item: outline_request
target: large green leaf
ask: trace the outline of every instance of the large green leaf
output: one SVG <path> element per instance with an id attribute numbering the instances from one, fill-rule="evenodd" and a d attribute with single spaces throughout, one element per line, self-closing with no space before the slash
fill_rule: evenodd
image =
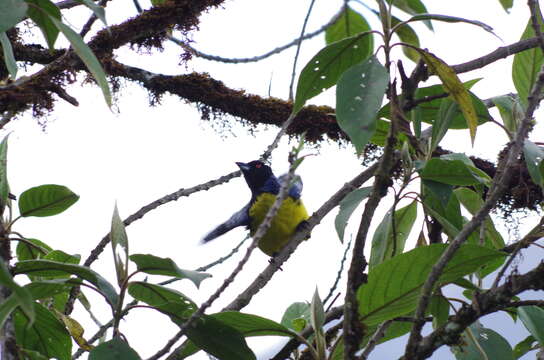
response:
<path id="1" fill-rule="evenodd" d="M 507 340 L 503 338 L 500 334 L 490 329 L 482 327 L 479 323 L 474 323 L 462 334 L 462 340 L 459 346 L 455 346 L 450 348 L 453 352 L 457 360 L 479 360 L 483 359 L 504 360 L 514 360 L 512 349 Z M 471 336 L 467 335 L 467 331 L 471 333 Z"/>
<path id="2" fill-rule="evenodd" d="M 519 96 L 521 102 L 525 107 L 527 104 L 528 96 L 535 82 L 539 72 L 544 62 L 544 56 L 540 47 L 536 45 L 536 47 L 515 54 L 512 65 L 512 79 Z M 521 40 L 528 39 L 536 36 L 530 19 L 520 39 Z M 544 23 L 542 18 L 537 14 L 538 23 L 541 25 Z M 540 15 L 540 10 L 536 12 Z"/>
<path id="3" fill-rule="evenodd" d="M 203 279 L 204 280 L 212 275 L 206 273 L 189 270 L 185 270 L 178 267 L 172 259 L 168 258 L 162 258 L 148 254 L 135 254 L 128 257 L 137 265 L 138 271 L 144 272 L 149 274 L 171 276 L 182 279 L 186 278 L 193 282 L 198 288 Z"/>
<path id="4" fill-rule="evenodd" d="M 150 305 L 165 314 L 168 315 L 173 322 L 180 325 L 190 317 L 190 315 L 198 309 L 197 305 L 190 299 L 181 293 L 177 291 L 160 285 L 152 284 L 145 282 L 129 282 L 128 291 L 131 296 Z"/>
<path id="5" fill-rule="evenodd" d="M 0 32 L 0 44 L 2 48 L 3 59 L 7 69 L 9 73 L 12 80 L 16 79 L 17 72 L 18 70 L 11 43 L 5 32 Z"/>
<path id="6" fill-rule="evenodd" d="M 539 342 L 540 346 L 544 346 L 544 311 L 542 308 L 535 306 L 522 306 L 517 309 L 518 315 L 524 325 L 534 338 Z"/>
<path id="7" fill-rule="evenodd" d="M 363 200 L 369 196 L 372 189 L 371 187 L 366 187 L 358 189 L 351 192 L 347 195 L 342 200 L 339 205 L 339 211 L 335 219 L 335 227 L 338 235 L 341 242 L 343 242 L 344 234 L 349 219 L 354 211 L 359 205 Z"/>
<path id="8" fill-rule="evenodd" d="M 26 239 L 26 242 L 20 241 L 16 248 L 16 253 L 18 261 L 27 260 L 31 260 L 35 259 L 42 258 L 48 253 L 53 250 L 52 248 L 43 242 L 37 239 Z"/>
<path id="9" fill-rule="evenodd" d="M 21 216 L 26 217 L 34 216 L 41 217 L 56 215 L 64 211 L 76 202 L 80 197 L 65 186 L 50 184 L 52 185 L 43 185 L 31 188 L 22 193 L 18 203 Z"/>
<path id="10" fill-rule="evenodd" d="M 2 0 L 0 3 L 0 32 L 4 32 L 8 30 L 14 26 L 26 16 L 27 12 L 28 6 L 26 2 L 22 0 Z"/>
<path id="11" fill-rule="evenodd" d="M 117 278 L 119 286 L 123 284 L 127 278 L 128 274 L 128 266 L 129 250 L 128 237 L 126 233 L 125 226 L 118 213 L 117 205 L 115 205 L 113 215 L 112 215 L 110 236 L 112 245 L 113 255 Z"/>
<path id="12" fill-rule="evenodd" d="M 476 185 L 481 184 L 483 180 L 476 174 L 472 170 L 467 164 L 460 160 L 451 160 L 440 158 L 432 158 L 426 163 L 424 168 L 420 171 L 421 178 L 425 180 L 430 180 L 446 184 L 463 186 L 470 185 Z"/>
<path id="13" fill-rule="evenodd" d="M 377 113 L 381 106 L 383 98 L 389 82 L 389 74 L 383 65 L 378 61 L 376 57 L 372 56 L 367 60 L 348 69 L 341 77 L 338 83 L 336 94 L 336 115 L 339 126 L 347 134 L 354 145 L 358 153 L 360 154 L 376 130 Z"/>
<path id="14" fill-rule="evenodd" d="M 246 337 L 259 336 L 293 336 L 293 334 L 287 327 L 265 318 L 255 315 L 237 312 L 238 311 L 228 311 L 209 315 L 206 317 L 215 319 L 233 328 Z M 181 360 L 192 355 L 200 350 L 192 341 L 188 340 L 184 344 L 181 352 L 177 354 Z M 309 307 L 306 303 L 307 313 L 309 317 Z"/>
<path id="15" fill-rule="evenodd" d="M 518 359 L 530 351 L 533 350 L 533 345 L 536 341 L 536 339 L 531 335 L 530 335 L 516 345 L 513 350 L 514 359 Z"/>
<path id="16" fill-rule="evenodd" d="M 387 260 L 373 268 L 368 274 L 368 282 L 360 287 L 357 294 L 360 318 L 366 326 L 371 326 L 396 317 L 405 315 L 415 310 L 421 289 L 433 266 L 441 256 L 447 245 L 441 244 L 434 244 L 428 246 L 420 247 Z M 439 282 L 443 284 L 454 281 L 477 270 L 481 266 L 500 257 L 505 257 L 503 253 L 483 247 L 472 245 L 462 245 L 447 265 L 439 278 Z"/>
<path id="17" fill-rule="evenodd" d="M 14 311 L 14 321 L 17 344 L 21 347 L 25 349 L 36 351 L 49 358 L 55 358 L 59 360 L 67 360 L 71 359 L 72 342 L 69 333 L 61 322 L 48 310 L 43 306 L 34 302 L 34 310 L 36 314 L 36 320 L 31 324 L 23 313 L 19 311 Z"/>
<path id="18" fill-rule="evenodd" d="M 103 343 L 94 348 L 89 354 L 89 360 L 139 360 L 141 359 L 134 349 L 133 349 L 123 340 L 119 338 L 115 338 L 111 340 Z"/>
<path id="19" fill-rule="evenodd" d="M 3 328 L 5 323 L 10 316 L 13 311 L 18 307 L 19 303 L 19 302 L 15 294 L 11 294 L 10 296 L 1 303 L 0 304 L 0 328 Z"/>
<path id="20" fill-rule="evenodd" d="M 68 26 L 53 17 L 49 17 L 58 29 L 68 40 L 77 54 L 91 73 L 101 89 L 105 100 L 108 106 L 111 107 L 111 95 L 105 72 L 104 71 L 100 63 L 90 48 L 89 48 L 78 34 Z"/>
<path id="21" fill-rule="evenodd" d="M 293 107 L 293 113 L 297 113 L 304 105 L 306 101 L 336 84 L 341 75 L 349 68 L 365 59 L 368 56 L 365 51 L 367 40 L 364 38 L 371 35 L 368 33 L 362 33 L 331 44 L 319 51 L 307 64 L 301 72 L 298 80 L 295 101 Z"/>
<path id="22" fill-rule="evenodd" d="M 525 140 L 523 150 L 525 161 L 527 168 L 532 180 L 539 186 L 544 189 L 544 174 L 543 170 L 544 158 L 544 149 L 539 146 L 528 140 Z"/>
<path id="23" fill-rule="evenodd" d="M 326 29 L 325 36 L 326 44 L 328 45 L 360 33 L 370 31 L 371 27 L 363 16 L 353 10 L 347 5 L 344 10 L 336 22 Z M 366 53 L 365 57 L 369 57 L 373 53 L 374 47 L 373 40 L 373 36 L 370 35 L 363 38 L 364 42 L 359 43 L 366 46 L 361 48 L 362 52 Z"/>
<path id="24" fill-rule="evenodd" d="M 26 0 L 30 5 L 28 12 L 28 16 L 38 25 L 43 34 L 50 50 L 54 49 L 54 45 L 58 36 L 59 31 L 51 19 L 54 18 L 60 21 L 61 19 L 61 13 L 59 9 L 55 4 L 48 0 Z"/>
<path id="25" fill-rule="evenodd" d="M 211 316 L 204 315 L 195 321 L 195 324 L 187 329 L 187 336 L 195 345 L 209 354 L 214 356 L 220 360 L 255 360 L 256 356 L 248 346 L 242 333 L 237 330 L 233 327 Z"/>
<path id="26" fill-rule="evenodd" d="M 103 277 L 94 271 L 87 267 L 78 265 L 64 263 L 47 260 L 26 260 L 15 263 L 14 274 L 29 274 L 34 276 L 51 277 L 55 277 L 60 275 L 69 274 L 75 275 L 93 284 L 114 308 L 117 305 L 118 297 L 114 287 Z"/>
<path id="27" fill-rule="evenodd" d="M 405 244 L 417 216 L 417 202 L 415 201 L 405 207 L 396 210 L 393 216 L 390 209 L 387 213 L 382 221 L 377 227 L 373 237 L 371 253 L 369 263 L 369 270 L 386 260 L 391 258 L 397 254 L 403 253 Z"/>

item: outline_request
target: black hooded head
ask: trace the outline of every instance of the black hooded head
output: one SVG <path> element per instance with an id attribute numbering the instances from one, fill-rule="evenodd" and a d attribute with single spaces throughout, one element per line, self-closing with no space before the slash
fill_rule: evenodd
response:
<path id="1" fill-rule="evenodd" d="M 279 184 L 270 167 L 259 160 L 255 160 L 248 163 L 236 162 L 242 172 L 247 183 L 253 194 L 263 192 L 270 192 L 276 194 L 279 190 Z"/>

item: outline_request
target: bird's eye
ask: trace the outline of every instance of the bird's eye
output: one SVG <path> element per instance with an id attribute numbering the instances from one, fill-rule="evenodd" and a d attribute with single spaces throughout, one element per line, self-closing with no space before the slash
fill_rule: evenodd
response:
<path id="1" fill-rule="evenodd" d="M 263 164 L 261 163 L 256 163 L 255 165 L 255 169 L 256 167 L 257 169 L 262 167 Z"/>

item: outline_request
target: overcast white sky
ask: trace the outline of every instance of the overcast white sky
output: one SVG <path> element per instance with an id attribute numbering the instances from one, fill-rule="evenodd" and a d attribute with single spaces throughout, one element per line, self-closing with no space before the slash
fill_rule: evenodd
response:
<path id="1" fill-rule="evenodd" d="M 79 203 L 57 217 L 22 219 L 15 228 L 26 236 L 40 239 L 55 248 L 86 257 L 108 230 L 115 200 L 123 219 L 155 199 L 184 187 L 190 187 L 236 170 L 235 161 L 248 161 L 258 157 L 275 136 L 277 129 L 260 127 L 253 137 L 233 119 L 231 130 L 217 131 L 202 120 L 194 107 L 175 97 L 165 96 L 160 107 L 149 107 L 147 93 L 134 84 L 125 83 L 114 112 L 108 110 L 96 87 L 75 85 L 69 91 L 81 104 L 76 108 L 59 100 L 54 113 L 47 117 L 43 128 L 28 115 L 8 125 L 3 133 L 12 132 L 9 146 L 9 177 L 12 191 L 17 195 L 29 187 L 49 183 L 66 185 L 81 196 Z M 223 186 L 162 206 L 128 228 L 131 253 L 146 253 L 171 257 L 183 268 L 196 268 L 223 256 L 246 235 L 241 228 L 205 246 L 198 245 L 200 237 L 246 203 L 250 196 L 244 181 L 240 177 Z M 309 1 L 270 1 L 232 0 L 202 16 L 200 31 L 194 33 L 195 47 L 202 51 L 227 57 L 255 56 L 292 40 L 299 32 Z M 434 34 L 417 25 L 422 45 L 450 64 L 462 63 L 518 40 L 529 17 L 525 2 L 518 2 L 510 14 L 506 14 L 497 0 L 426 1 L 429 12 L 460 16 L 482 21 L 492 26 L 503 42 L 475 26 L 434 23 Z M 291 259 L 244 311 L 279 321 L 286 307 L 294 301 L 309 301 L 315 287 L 325 296 L 334 280 L 343 251 L 332 226 L 336 210 L 313 232 L 311 240 L 301 245 Z M 270 85 L 272 96 L 287 98 L 294 49 L 256 64 L 238 65 L 220 64 L 196 59 L 179 66 L 179 48 L 167 43 L 165 51 L 152 56 L 138 55 L 125 47 L 117 52 L 120 60 L 159 73 L 178 74 L 190 71 L 207 72 L 231 87 L 266 96 Z M 307 153 L 319 154 L 307 159 L 299 169 L 305 183 L 303 198 L 309 211 L 313 211 L 343 184 L 362 170 L 351 147 L 341 148 L 335 143 L 323 143 L 319 148 L 308 148 Z M 150 356 L 176 332 L 176 327 L 165 317 L 148 310 L 134 310 L 120 328 L 143 358 Z M 470 147 L 468 131 L 456 131 L 446 139 L 445 147 L 457 151 L 465 151 L 492 160 L 507 139 L 490 124 L 479 128 L 474 148 Z M 511 59 L 497 62 L 486 69 L 462 75 L 463 80 L 484 77 L 473 89 L 482 99 L 515 91 L 510 77 Z M 198 303 L 205 300 L 237 263 L 239 256 L 211 270 L 214 277 L 204 282 L 198 291 L 192 284 L 181 282 L 175 286 Z M 247 268 L 211 309 L 216 312 L 232 300 L 268 263 L 266 256 L 256 251 Z M 325 23 L 338 9 L 343 1 L 317 1 L 308 26 L 310 32 Z M 108 21 L 114 24 L 135 11 L 130 2 L 112 1 L 107 10 Z M 92 267 L 115 283 L 111 252 L 109 248 Z M 299 69 L 324 45 L 324 36 L 319 36 L 303 45 Z M 286 170 L 289 145 L 285 139 L 273 158 L 273 168 L 278 175 Z M 377 359 L 400 354 L 404 346 L 378 347 L 373 356 Z M 104 323 L 110 319 L 101 298 L 92 301 L 97 315 Z M 329 91 L 308 103 L 334 105 L 333 92 Z M 80 27 L 87 12 L 72 11 L 71 24 Z M 377 27 L 376 19 L 356 2 L 353 6 Z M 277 342 L 277 338 L 260 339 L 256 348 L 264 348 Z M 434 355 L 434 359 L 453 358 L 447 348 Z M 502 330 L 513 328 L 506 318 L 498 318 Z M 75 316 L 89 325 L 86 314 L 78 311 Z M 518 334 L 511 337 L 512 346 L 526 335 Z M 94 334 L 94 328 L 89 326 L 86 336 Z M 150 324 L 161 331 L 150 332 Z M 540 126 L 533 135 L 542 134 Z"/>

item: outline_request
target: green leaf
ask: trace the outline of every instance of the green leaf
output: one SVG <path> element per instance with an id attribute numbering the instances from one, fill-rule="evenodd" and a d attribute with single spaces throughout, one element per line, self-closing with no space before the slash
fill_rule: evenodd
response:
<path id="1" fill-rule="evenodd" d="M 428 66 L 430 71 L 438 76 L 447 91 L 459 106 L 469 129 L 472 143 L 474 143 L 478 121 L 478 117 L 471 97 L 468 91 L 458 77 L 454 70 L 442 60 L 431 53 L 422 49 L 418 49 L 423 59 Z"/>
<path id="2" fill-rule="evenodd" d="M 408 58 L 416 63 L 419 61 L 420 57 L 419 53 L 412 47 L 415 47 L 420 47 L 420 43 L 419 38 L 417 34 L 410 25 L 406 24 L 398 28 L 395 33 L 401 42 L 414 46 L 401 46 L 404 53 Z M 393 16 L 392 16 L 391 20 L 391 24 L 393 27 L 401 22 L 401 20 Z"/>
<path id="3" fill-rule="evenodd" d="M 284 313 L 281 320 L 281 325 L 282 325 L 295 331 L 298 332 L 302 331 L 306 327 L 306 323 L 310 322 L 310 304 L 303 302 L 295 302 L 288 307 Z"/>
<path id="4" fill-rule="evenodd" d="M 171 258 L 162 258 L 148 254 L 135 254 L 128 257 L 137 265 L 138 271 L 155 275 L 160 275 L 171 276 L 182 279 L 185 278 L 191 280 L 198 288 L 202 280 L 212 276 L 210 274 L 196 271 L 180 269 Z"/>
<path id="5" fill-rule="evenodd" d="M 339 210 L 338 214 L 335 219 L 335 227 L 340 240 L 342 243 L 344 237 L 345 229 L 352 214 L 362 201 L 369 196 L 372 189 L 371 187 L 366 187 L 358 189 L 351 192 L 342 199 L 339 205 Z"/>
<path id="6" fill-rule="evenodd" d="M 513 350 L 514 359 L 518 359 L 530 351 L 531 351 L 536 340 L 532 335 L 530 335 L 516 345 Z"/>
<path id="7" fill-rule="evenodd" d="M 513 0 L 499 0 L 499 1 L 503 7 L 506 12 L 509 13 L 511 8 L 512 8 L 513 4 Z"/>
<path id="8" fill-rule="evenodd" d="M 104 8 L 93 1 L 91 0 L 76 0 L 78 1 L 86 6 L 93 11 L 97 18 L 101 20 L 103 24 L 107 26 L 107 21 L 105 16 L 105 12 Z"/>
<path id="9" fill-rule="evenodd" d="M 521 306 L 523 307 L 518 307 L 517 312 L 519 317 L 527 329 L 539 343 L 541 347 L 544 346 L 544 311 L 542 308 L 535 306 Z"/>
<path id="10" fill-rule="evenodd" d="M 372 29 L 364 17 L 347 6 L 335 23 L 327 28 L 325 34 L 325 40 L 327 45 L 328 45 L 360 33 L 366 32 Z M 364 58 L 368 57 L 374 52 L 373 35 L 363 37 L 361 51 L 365 54 Z"/>
<path id="11" fill-rule="evenodd" d="M 389 82 L 389 75 L 384 66 L 380 64 L 376 57 L 372 56 L 367 60 L 348 69 L 341 77 L 337 85 L 336 98 L 336 115 L 338 124 L 343 131 L 346 132 L 358 152 L 360 154 L 376 130 L 377 113 L 381 106 L 383 98 Z"/>
<path id="12" fill-rule="evenodd" d="M 495 35 L 492 27 L 480 21 L 467 19 L 453 16 L 436 14 L 430 14 L 427 13 L 423 14 L 419 14 L 412 17 L 405 22 L 407 23 L 416 21 L 429 20 L 433 20 L 445 22 L 456 23 L 460 22 L 478 26 L 484 30 L 491 33 L 491 34 Z"/>
<path id="13" fill-rule="evenodd" d="M 480 195 L 473 191 L 467 188 L 462 187 L 454 190 L 456 196 L 463 206 L 473 215 L 483 206 L 483 201 Z M 491 247 L 497 249 L 501 249 L 506 245 L 502 236 L 496 229 L 490 216 L 487 216 L 485 222 L 485 241 L 484 246 Z"/>
<path id="14" fill-rule="evenodd" d="M 510 133 L 510 136 L 517 131 L 518 125 L 524 117 L 524 112 L 518 98 L 514 96 L 508 95 L 504 95 L 502 96 L 498 96 L 491 99 L 499 111 L 505 127 Z"/>
<path id="15" fill-rule="evenodd" d="M 126 233 L 125 226 L 119 215 L 117 205 L 115 204 L 111 222 L 111 228 L 110 235 L 113 253 L 114 262 L 116 270 L 117 280 L 120 287 L 123 284 L 127 278 L 128 274 L 128 267 L 129 249 L 128 238 Z"/>
<path id="16" fill-rule="evenodd" d="M 61 322 L 48 310 L 43 306 L 34 302 L 34 310 L 36 314 L 36 320 L 32 323 L 29 322 L 27 317 L 19 311 L 14 311 L 14 321 L 17 344 L 21 347 L 25 349 L 36 351 L 49 358 L 55 358 L 59 360 L 67 360 L 71 359 L 72 342 L 69 333 Z"/>
<path id="17" fill-rule="evenodd" d="M 528 96 L 537 78 L 539 72 L 544 62 L 544 57 L 540 46 L 535 47 L 515 54 L 512 65 L 512 79 L 521 103 L 526 107 L 527 106 Z M 535 37 L 535 35 L 531 20 L 529 20 L 520 40 L 523 40 Z M 537 15 L 538 23 L 542 26 L 544 22 L 541 16 Z M 540 15 L 540 10 L 536 12 Z"/>
<path id="18" fill-rule="evenodd" d="M 6 321 L 14 310 L 18 307 L 19 303 L 19 302 L 15 294 L 11 294 L 10 296 L 1 303 L 0 304 L 0 328 L 4 329 L 4 325 Z"/>
<path id="19" fill-rule="evenodd" d="M 25 0 L 31 5 L 28 11 L 28 15 L 40 28 L 48 45 L 49 49 L 53 50 L 59 33 L 59 31 L 51 19 L 54 18 L 60 21 L 61 19 L 61 13 L 59 8 L 55 4 L 48 0 Z"/>
<path id="20" fill-rule="evenodd" d="M 372 326 L 396 317 L 405 315 L 415 310 L 421 289 L 432 267 L 440 257 L 447 246 L 443 244 L 432 244 L 432 245 L 416 248 L 408 252 L 398 255 L 391 259 L 387 260 L 373 268 L 368 274 L 368 282 L 360 287 L 357 294 L 360 318 L 366 326 Z M 483 247 L 472 245 L 462 245 L 445 268 L 439 279 L 440 283 L 445 284 L 456 280 L 475 271 L 483 265 L 500 257 L 505 257 L 503 253 Z"/>
<path id="21" fill-rule="evenodd" d="M 441 102 L 440 107 L 437 118 L 433 123 L 430 148 L 427 153 L 432 153 L 436 148 L 446 133 L 450 126 L 454 118 L 459 111 L 459 107 L 457 103 L 450 99 L 446 98 Z"/>
<path id="22" fill-rule="evenodd" d="M 11 275 L 6 263 L 0 257 L 0 285 L 1 285 L 11 290 L 13 295 L 14 296 L 18 306 L 22 309 L 24 313 L 28 318 L 31 324 L 34 320 L 35 316 L 33 305 L 34 302 L 31 294 L 28 289 L 20 286 L 14 281 Z"/>
<path id="23" fill-rule="evenodd" d="M 421 178 L 424 180 L 430 180 L 446 184 L 453 185 L 467 186 L 468 185 L 476 185 L 482 183 L 482 179 L 473 173 L 469 167 L 461 160 L 448 160 L 441 158 L 432 158 L 426 163 L 424 168 L 420 171 Z"/>
<path id="24" fill-rule="evenodd" d="M 61 293 L 69 291 L 71 288 L 80 282 L 74 279 L 69 280 L 63 279 L 57 279 L 55 280 L 46 280 L 34 281 L 24 286 L 31 293 L 33 300 L 40 300 L 48 298 Z"/>
<path id="25" fill-rule="evenodd" d="M 0 204 L 3 213 L 4 208 L 8 203 L 9 199 L 8 198 L 10 189 L 7 177 L 7 162 L 8 140 L 9 134 L 5 136 L 0 144 Z"/>
<path id="26" fill-rule="evenodd" d="M 507 340 L 503 338 L 500 334 L 488 328 L 484 328 L 478 323 L 474 323 L 462 334 L 462 339 L 459 346 L 451 347 L 452 350 L 457 360 L 479 360 L 483 359 L 504 360 L 512 360 L 514 359 L 512 350 Z M 466 334 L 470 331 L 470 335 Z"/>
<path id="27" fill-rule="evenodd" d="M 181 293 L 175 290 L 167 288 L 163 286 L 144 282 L 129 282 L 128 291 L 131 296 L 152 306 L 161 312 L 169 316 L 172 321 L 177 324 L 180 325 L 190 317 L 192 313 L 198 309 L 197 305 L 190 299 Z"/>
<path id="28" fill-rule="evenodd" d="M 428 309 L 429 313 L 433 316 L 433 328 L 437 328 L 441 326 L 447 322 L 449 314 L 449 304 L 447 300 L 442 296 L 433 295 L 431 298 Z"/>
<path id="29" fill-rule="evenodd" d="M 2 46 L 4 62 L 12 80 L 16 79 L 17 72 L 18 70 L 15 57 L 14 56 L 12 47 L 10 41 L 5 32 L 0 32 L 0 45 Z"/>
<path id="30" fill-rule="evenodd" d="M 69 27 L 53 17 L 50 18 L 61 33 L 62 32 L 71 44 L 74 50 L 89 70 L 100 87 L 108 107 L 111 107 L 111 95 L 108 83 L 106 79 L 106 75 L 100 63 L 90 48 L 85 43 L 80 36 Z"/>
<path id="31" fill-rule="evenodd" d="M 69 274 L 75 275 L 93 284 L 108 301 L 112 307 L 116 307 L 118 300 L 118 296 L 113 286 L 105 279 L 100 275 L 87 267 L 83 266 L 58 262 L 47 260 L 26 260 L 15 263 L 14 274 L 30 274 L 34 276 L 50 277 L 54 277 L 68 273 Z"/>
<path id="32" fill-rule="evenodd" d="M 79 198 L 79 196 L 66 187 L 59 185 L 41 185 L 27 190 L 21 194 L 18 204 L 19 204 L 19 210 L 22 217 L 28 217 L 33 216 L 42 217 L 55 215 L 63 212 L 76 202 Z"/>
<path id="33" fill-rule="evenodd" d="M 28 6 L 25 1 L 19 0 L 3 0 L 0 4 L 0 32 L 4 32 L 8 30 L 14 26 L 19 22 L 25 17 L 27 13 Z"/>
<path id="34" fill-rule="evenodd" d="M 141 359 L 134 349 L 131 348 L 126 342 L 119 338 L 114 338 L 111 340 L 106 342 L 99 345 L 92 350 L 89 354 L 89 360 L 139 360 Z"/>
<path id="35" fill-rule="evenodd" d="M 427 13 L 427 10 L 424 4 L 419 0 L 395 0 L 393 3 L 391 0 L 387 0 L 387 2 L 398 8 L 403 11 L 411 15 Z M 433 30 L 433 28 L 430 20 L 424 20 L 425 25 L 427 26 L 429 30 Z"/>
<path id="36" fill-rule="evenodd" d="M 417 117 L 422 122 L 432 124 L 436 121 L 441 104 L 449 92 L 441 84 L 417 89 L 414 96 L 417 102 L 427 98 L 433 98 L 444 94 L 444 98 L 435 98 L 434 100 L 422 102 L 412 112 L 412 117 Z M 475 104 L 478 117 L 478 124 L 482 124 L 490 118 L 487 108 L 475 95 L 470 92 L 473 104 Z M 463 114 L 459 111 L 458 115 L 453 119 L 449 129 L 467 129 L 467 123 L 463 116 Z M 463 86 L 468 90 L 474 86 L 482 78 L 478 78 L 463 83 Z"/>
<path id="37" fill-rule="evenodd" d="M 35 259 L 42 258 L 53 249 L 43 242 L 37 239 L 27 239 L 26 238 L 27 242 L 21 242 L 23 241 L 18 242 L 16 249 L 16 253 L 18 261 L 27 260 L 31 260 Z M 28 244 L 29 241 L 33 245 Z"/>
<path id="38" fill-rule="evenodd" d="M 248 346 L 242 334 L 233 327 L 211 316 L 204 315 L 195 322 L 195 325 L 187 329 L 187 336 L 196 346 L 221 360 L 255 360 L 256 356 Z"/>
<path id="39" fill-rule="evenodd" d="M 372 242 L 372 246 L 369 264 L 369 270 L 386 260 L 391 258 L 397 254 L 401 254 L 404 250 L 405 243 L 409 235 L 417 216 L 417 202 L 415 201 L 410 204 L 396 211 L 393 216 L 390 209 L 386 214 L 381 222 L 376 229 Z"/>
<path id="40" fill-rule="evenodd" d="M 540 147 L 529 140 L 525 140 L 523 150 L 524 156 L 528 171 L 534 183 L 538 185 L 544 189 L 544 177 L 540 170 L 540 168 L 544 162 L 544 150 Z"/>
<path id="41" fill-rule="evenodd" d="M 371 35 L 368 33 L 362 33 L 331 44 L 319 51 L 307 64 L 301 72 L 298 80 L 296 94 L 292 112 L 297 113 L 304 105 L 306 101 L 336 84 L 341 75 L 349 68 L 365 59 L 367 55 L 364 50 L 367 42 L 366 37 Z"/>
<path id="42" fill-rule="evenodd" d="M 232 327 L 246 337 L 261 336 L 293 336 L 293 333 L 286 327 L 271 320 L 255 315 L 243 313 L 236 311 L 227 311 L 208 315 L 209 318 L 212 318 Z M 176 358 L 183 359 L 192 355 L 200 350 L 194 343 L 189 340 L 183 344 L 181 352 L 177 354 Z"/>
<path id="43" fill-rule="evenodd" d="M 316 289 L 312 298 L 312 302 L 310 306 L 310 320 L 313 330 L 317 331 L 322 328 L 325 322 L 325 314 L 323 304 L 316 288 Z"/>

